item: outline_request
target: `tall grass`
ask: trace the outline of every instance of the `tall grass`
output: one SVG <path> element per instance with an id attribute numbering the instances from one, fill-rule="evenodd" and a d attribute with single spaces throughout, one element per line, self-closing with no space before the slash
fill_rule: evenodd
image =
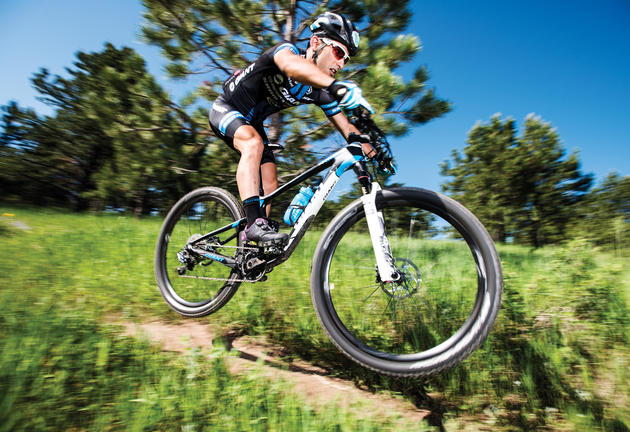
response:
<path id="1" fill-rule="evenodd" d="M 221 425 L 236 430 L 333 430 L 368 430 L 392 427 L 385 419 L 380 425 L 357 419 L 345 412 L 337 423 L 330 411 L 309 409 L 287 392 L 284 385 L 267 382 L 260 377 L 238 378 L 227 373 L 219 350 L 211 361 L 193 354 L 184 359 L 157 353 L 150 346 L 121 337 L 119 331 L 103 324 L 111 314 L 139 320 L 148 316 L 171 320 L 182 320 L 165 305 L 153 281 L 153 250 L 161 222 L 157 217 L 140 220 L 118 215 L 79 215 L 51 210 L 4 209 L 31 229 L 19 229 L 5 222 L 1 232 L 0 284 L 1 390 L 0 414 L 6 430 L 25 424 L 24 429 L 108 429 L 170 429 L 184 425 L 189 430 L 217 428 Z M 493 422 L 493 429 L 516 429 L 622 430 L 630 424 L 630 268 L 626 252 L 604 253 L 581 241 L 535 251 L 510 245 L 499 248 L 505 275 L 504 302 L 494 329 L 486 343 L 458 367 L 428 380 L 389 379 L 369 372 L 345 359 L 330 343 L 318 323 L 310 300 L 310 264 L 319 233 L 310 231 L 287 263 L 275 269 L 265 283 L 243 284 L 233 299 L 219 312 L 201 320 L 227 332 L 261 334 L 285 346 L 290 355 L 303 357 L 355 382 L 376 390 L 399 392 L 437 414 L 432 423 L 454 428 L 464 420 Z"/>
<path id="2" fill-rule="evenodd" d="M 225 362 L 226 353 L 219 348 L 214 350 L 211 358 L 194 351 L 181 358 L 162 354 L 144 342 L 122 337 L 115 328 L 101 325 L 77 311 L 61 310 L 55 305 L 40 303 L 40 308 L 22 307 L 22 314 L 3 314 L 0 343 L 0 430 L 210 430 L 233 431 L 284 430 L 307 431 L 323 430 L 374 431 L 402 426 L 394 419 L 366 420 L 334 406 L 316 411 L 291 392 L 289 383 L 267 381 L 262 375 L 234 376 L 228 372 Z M 18 310 L 21 306 L 9 303 L 4 304 Z"/>
<path id="3" fill-rule="evenodd" d="M 0 273 L 0 430 L 203 430 L 244 431 L 248 430 L 345 431 L 395 430 L 410 425 L 394 416 L 379 419 L 365 418 L 333 404 L 315 409 L 292 391 L 290 383 L 265 379 L 263 374 L 235 375 L 228 372 L 225 361 L 229 354 L 221 347 L 209 347 L 211 354 L 192 351 L 184 357 L 164 354 L 145 342 L 122 336 L 121 329 L 107 323 L 108 314 L 122 314 L 130 318 L 158 314 L 169 315 L 154 285 L 152 273 L 152 251 L 159 220 L 136 221 L 122 216 L 81 216 L 48 211 L 13 210 L 30 229 L 22 231 L 11 230 L 11 235 L 3 237 Z"/>

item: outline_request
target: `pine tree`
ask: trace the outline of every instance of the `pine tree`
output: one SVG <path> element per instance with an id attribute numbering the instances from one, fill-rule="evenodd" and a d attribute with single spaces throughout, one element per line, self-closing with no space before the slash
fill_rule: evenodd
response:
<path id="1" fill-rule="evenodd" d="M 613 246 L 618 249 L 630 249 L 630 176 L 622 176 L 617 173 L 611 173 L 604 180 L 601 185 L 591 190 L 588 194 L 583 204 L 579 206 L 579 213 L 583 216 L 574 230 L 580 235 L 589 239 L 600 245 Z"/>
<path id="2" fill-rule="evenodd" d="M 23 109 L 13 102 L 3 108 L 3 132 L 0 138 L 0 185 L 4 197 L 40 205 L 59 205 L 81 210 L 89 205 L 83 194 L 95 188 L 93 176 L 111 155 L 111 142 L 101 132 L 94 119 L 81 118 L 60 109 L 55 116 L 41 117 L 32 110 Z"/>
<path id="3" fill-rule="evenodd" d="M 469 133 L 468 144 L 461 155 L 457 150 L 452 152 L 453 162 L 445 161 L 441 167 L 441 175 L 454 177 L 451 181 L 444 183 L 442 189 L 467 206 L 483 222 L 494 240 L 500 242 L 505 242 L 510 231 L 510 221 L 514 209 L 518 207 L 517 198 L 511 191 L 513 179 L 515 155 L 517 145 L 516 126 L 513 119 L 502 120 L 496 114 L 487 125 L 477 123 Z"/>
<path id="4" fill-rule="evenodd" d="M 526 119 L 522 136 L 519 140 L 516 175 L 513 182 L 515 187 L 514 191 L 520 200 L 520 207 L 515 215 L 515 237 L 520 241 L 537 247 L 565 239 L 567 226 L 576 215 L 576 205 L 583 200 L 593 181 L 593 175 L 580 173 L 580 164 L 577 151 L 567 157 L 556 131 L 550 123 L 544 121 L 539 117 L 530 114 Z"/>
<path id="5" fill-rule="evenodd" d="M 442 185 L 444 191 L 449 192 L 475 213 L 486 226 L 495 241 L 504 242 L 509 239 L 536 247 L 559 241 L 567 237 L 567 227 L 576 216 L 577 205 L 582 201 L 592 182 L 592 176 L 580 173 L 578 156 L 575 152 L 567 158 L 556 132 L 550 124 L 533 115 L 527 117 L 522 135 L 517 138 L 514 120 L 510 119 L 503 120 L 496 114 L 487 125 L 478 124 L 471 130 L 463 156 L 454 150 L 453 160 L 442 163 L 442 175 L 454 177 Z"/>
<path id="6" fill-rule="evenodd" d="M 221 92 L 221 83 L 236 70 L 243 68 L 270 47 L 284 39 L 304 49 L 310 36 L 309 26 L 315 16 L 327 10 L 342 13 L 354 22 L 361 31 L 361 41 L 359 53 L 342 72 L 345 78 L 357 81 L 379 114 L 378 122 L 389 134 L 402 135 L 413 125 L 426 122 L 449 111 L 451 105 L 436 97 L 433 90 L 426 87 L 428 76 L 425 66 L 418 68 L 411 80 L 405 82 L 393 72 L 402 64 L 411 61 L 421 48 L 418 39 L 414 36 L 399 34 L 408 27 L 410 16 L 407 1 L 333 1 L 319 4 L 311 1 L 239 0 L 228 2 L 221 0 L 144 0 L 146 23 L 142 31 L 146 40 L 160 47 L 163 54 L 170 62 L 166 68 L 172 77 L 182 79 L 193 74 L 204 74 L 207 82 L 194 91 L 188 99 L 189 104 L 200 97 L 208 101 L 214 100 Z M 280 155 L 280 178 L 304 166 L 341 143 L 340 138 L 320 144 L 315 142 L 328 138 L 334 130 L 319 109 L 313 106 L 300 106 L 274 115 L 268 119 L 267 129 L 270 140 L 284 143 L 285 149 Z M 211 158 L 225 157 L 226 146 L 218 146 Z M 233 167 L 225 166 L 222 172 L 228 175 L 235 173 Z"/>
<path id="7" fill-rule="evenodd" d="M 5 107 L 4 132 L 0 141 L 4 161 L 15 176 L 3 175 L 3 187 L 23 188 L 28 192 L 21 196 L 41 204 L 54 203 L 71 206 L 76 209 L 110 206 L 131 209 L 138 215 L 156 208 L 164 208 L 190 187 L 179 173 L 193 171 L 198 168 L 207 143 L 199 139 L 195 124 L 185 110 L 173 103 L 146 70 L 144 60 L 130 48 L 118 49 L 107 43 L 103 51 L 94 53 L 78 53 L 74 68 L 67 68 L 68 77 L 52 76 L 44 68 L 33 77 L 33 84 L 44 100 L 56 110 L 53 116 L 39 117 L 34 112 L 20 109 L 15 103 Z"/>

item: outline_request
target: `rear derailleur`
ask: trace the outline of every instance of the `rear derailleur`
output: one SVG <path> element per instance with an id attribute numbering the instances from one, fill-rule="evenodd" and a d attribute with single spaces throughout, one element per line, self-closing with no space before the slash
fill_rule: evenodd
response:
<path id="1" fill-rule="evenodd" d="M 202 242 L 196 243 L 197 239 L 201 238 L 201 234 L 193 234 L 187 241 L 185 247 L 177 253 L 177 260 L 184 265 L 177 268 L 178 275 L 183 275 L 187 271 L 192 271 L 196 265 L 201 265 L 206 266 L 211 264 L 215 261 L 205 259 L 201 254 L 205 252 L 215 254 L 217 253 L 215 246 L 220 244 L 218 238 L 212 237 Z"/>

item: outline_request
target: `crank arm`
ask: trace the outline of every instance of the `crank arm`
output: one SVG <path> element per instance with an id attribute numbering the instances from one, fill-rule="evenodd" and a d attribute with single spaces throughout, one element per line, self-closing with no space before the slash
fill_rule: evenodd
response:
<path id="1" fill-rule="evenodd" d="M 195 254 L 218 262 L 231 268 L 237 267 L 236 259 L 217 253 L 213 253 L 200 249 L 193 247 L 189 247 L 189 251 Z"/>

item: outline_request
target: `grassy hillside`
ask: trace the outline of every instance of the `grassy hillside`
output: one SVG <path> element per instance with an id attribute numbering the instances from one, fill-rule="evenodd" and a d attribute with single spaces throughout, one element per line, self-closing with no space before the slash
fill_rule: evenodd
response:
<path id="1" fill-rule="evenodd" d="M 220 346 L 212 362 L 193 354 L 185 359 L 156 352 L 153 348 L 121 336 L 120 329 L 105 324 L 112 315 L 138 321 L 152 316 L 171 321 L 183 320 L 165 305 L 155 285 L 153 274 L 153 250 L 161 220 L 151 218 L 140 220 L 118 215 L 79 215 L 49 210 L 2 208 L 0 213 L 14 214 L 0 219 L 0 391 L 0 429 L 172 429 L 182 427 L 192 430 L 380 430 L 393 427 L 389 418 L 379 422 L 358 418 L 337 408 L 314 409 L 293 396 L 287 386 L 267 381 L 261 377 L 233 377 L 226 371 Z M 326 338 L 312 308 L 309 290 L 310 261 L 319 233 L 309 233 L 288 263 L 275 269 L 265 284 L 245 284 L 222 311 L 200 320 L 230 333 L 262 334 L 286 347 L 290 355 L 302 357 L 374 391 L 397 392 L 434 413 L 429 423 L 455 431 L 468 424 L 483 424 L 494 430 L 545 428 L 551 430 L 627 430 L 630 425 L 630 267 L 629 251 L 599 252 L 580 239 L 563 246 L 534 251 L 516 246 L 499 247 L 505 275 L 504 303 L 495 327 L 487 342 L 460 366 L 428 380 L 392 379 L 371 373 L 344 359 Z"/>

